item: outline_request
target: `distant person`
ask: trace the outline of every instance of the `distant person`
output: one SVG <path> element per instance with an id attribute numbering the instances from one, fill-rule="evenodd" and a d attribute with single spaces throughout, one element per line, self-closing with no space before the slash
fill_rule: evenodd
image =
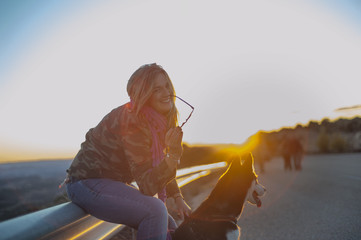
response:
<path id="1" fill-rule="evenodd" d="M 304 153 L 304 150 L 299 140 L 295 138 L 294 138 L 290 140 L 290 147 L 293 160 L 295 169 L 298 170 L 302 170 L 302 165 L 301 165 Z"/>
<path id="2" fill-rule="evenodd" d="M 283 141 L 282 148 L 282 155 L 284 162 L 284 169 L 285 171 L 290 170 L 292 170 L 291 160 L 291 156 L 289 144 L 288 138 Z"/>
<path id="3" fill-rule="evenodd" d="M 292 159 L 293 161 L 295 170 L 302 170 L 302 166 L 301 163 L 303 158 L 304 152 L 302 145 L 298 139 L 293 137 L 291 138 L 287 138 L 285 139 L 283 144 L 282 145 L 282 154 L 284 161 L 284 168 L 287 172 L 287 170 L 292 170 Z"/>
<path id="4" fill-rule="evenodd" d="M 177 116 L 178 112 L 175 105 L 175 92 L 171 81 L 167 73 L 161 66 L 154 63 L 142 66 L 133 73 L 127 84 L 127 91 L 131 101 L 114 109 L 102 119 L 98 125 L 87 132 L 86 139 L 67 172 L 68 176 L 66 180 L 67 193 L 72 202 L 79 206 L 92 215 L 106 221 L 126 225 L 137 229 L 137 239 L 164 239 L 169 238 L 169 231 L 175 230 L 177 226 L 174 220 L 168 213 L 165 203 L 166 197 L 174 199 L 180 218 L 191 213 L 191 210 L 184 200 L 175 179 L 176 175 L 177 164 L 183 153 L 182 142 L 183 133 L 181 127 L 177 126 Z M 139 190 L 130 184 L 134 179 L 138 185 Z M 157 194 L 158 198 L 153 196 Z"/>

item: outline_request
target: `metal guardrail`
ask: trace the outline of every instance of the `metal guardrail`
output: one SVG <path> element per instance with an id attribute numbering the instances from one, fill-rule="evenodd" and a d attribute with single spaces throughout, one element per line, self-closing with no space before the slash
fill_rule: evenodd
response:
<path id="1" fill-rule="evenodd" d="M 90 215 L 76 205 L 70 202 L 69 202 L 32 213 L 2 222 L 0 224 L 0 240 L 8 240 L 49 239 L 55 240 L 60 239 L 78 240 L 93 239 L 99 239 L 97 240 L 109 239 L 118 233 L 125 226 L 120 224 L 116 224 L 100 220 Z M 217 169 L 225 167 L 227 164 L 223 162 L 197 166 L 191 168 L 181 169 L 177 171 L 177 180 L 179 187 L 182 187 L 189 183 L 207 175 Z"/>

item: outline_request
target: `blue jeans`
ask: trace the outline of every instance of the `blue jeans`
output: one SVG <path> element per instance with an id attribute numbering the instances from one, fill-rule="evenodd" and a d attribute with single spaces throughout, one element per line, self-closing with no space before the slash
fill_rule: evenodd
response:
<path id="1" fill-rule="evenodd" d="M 165 240 L 167 235 L 167 229 L 175 230 L 177 226 L 173 218 L 169 215 L 165 204 L 157 198 L 143 194 L 136 188 L 121 182 L 108 179 L 83 179 L 85 180 L 74 181 L 67 184 L 67 193 L 72 202 L 79 206 L 95 217 L 105 221 L 126 225 L 137 229 L 137 239 Z"/>

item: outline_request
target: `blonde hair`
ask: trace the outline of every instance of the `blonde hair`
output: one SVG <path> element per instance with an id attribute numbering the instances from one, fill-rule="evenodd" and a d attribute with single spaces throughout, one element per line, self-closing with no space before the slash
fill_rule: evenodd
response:
<path id="1" fill-rule="evenodd" d="M 159 74 L 163 74 L 169 82 L 169 85 L 171 90 L 171 94 L 175 96 L 175 91 L 172 83 L 169 76 L 165 70 L 160 65 L 154 64 L 147 64 L 143 65 L 136 70 L 131 76 L 128 82 L 127 87 L 127 91 L 133 105 L 133 108 L 137 115 L 138 115 L 143 106 L 147 103 L 149 99 L 152 95 L 154 86 L 154 78 Z M 177 126 L 178 122 L 178 111 L 175 105 L 175 99 L 174 97 L 170 99 L 172 99 L 173 103 L 173 107 L 168 114 L 168 123 L 169 127 L 173 127 Z"/>

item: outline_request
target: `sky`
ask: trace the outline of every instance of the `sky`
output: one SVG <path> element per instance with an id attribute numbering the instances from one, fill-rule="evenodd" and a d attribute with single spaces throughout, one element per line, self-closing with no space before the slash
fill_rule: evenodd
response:
<path id="1" fill-rule="evenodd" d="M 0 8 L 0 162 L 31 159 L 74 157 L 84 139 L 86 132 L 97 124 L 109 111 L 127 102 L 126 84 L 132 73 L 141 65 L 155 62 L 163 66 L 170 76 L 177 94 L 195 107 L 195 111 L 187 124 L 183 128 L 185 142 L 192 144 L 241 143 L 260 130 L 268 131 L 324 118 L 352 117 L 361 114 L 361 98 L 359 93 L 361 85 L 361 2 L 354 0 L 285 1 L 280 0 L 234 1 L 193 1 L 189 0 L 177 1 L 167 0 L 147 1 L 133 0 L 115 1 L 107 0 L 101 1 L 1 0 Z M 191 110 L 179 103 L 181 121 L 186 118 Z"/>

